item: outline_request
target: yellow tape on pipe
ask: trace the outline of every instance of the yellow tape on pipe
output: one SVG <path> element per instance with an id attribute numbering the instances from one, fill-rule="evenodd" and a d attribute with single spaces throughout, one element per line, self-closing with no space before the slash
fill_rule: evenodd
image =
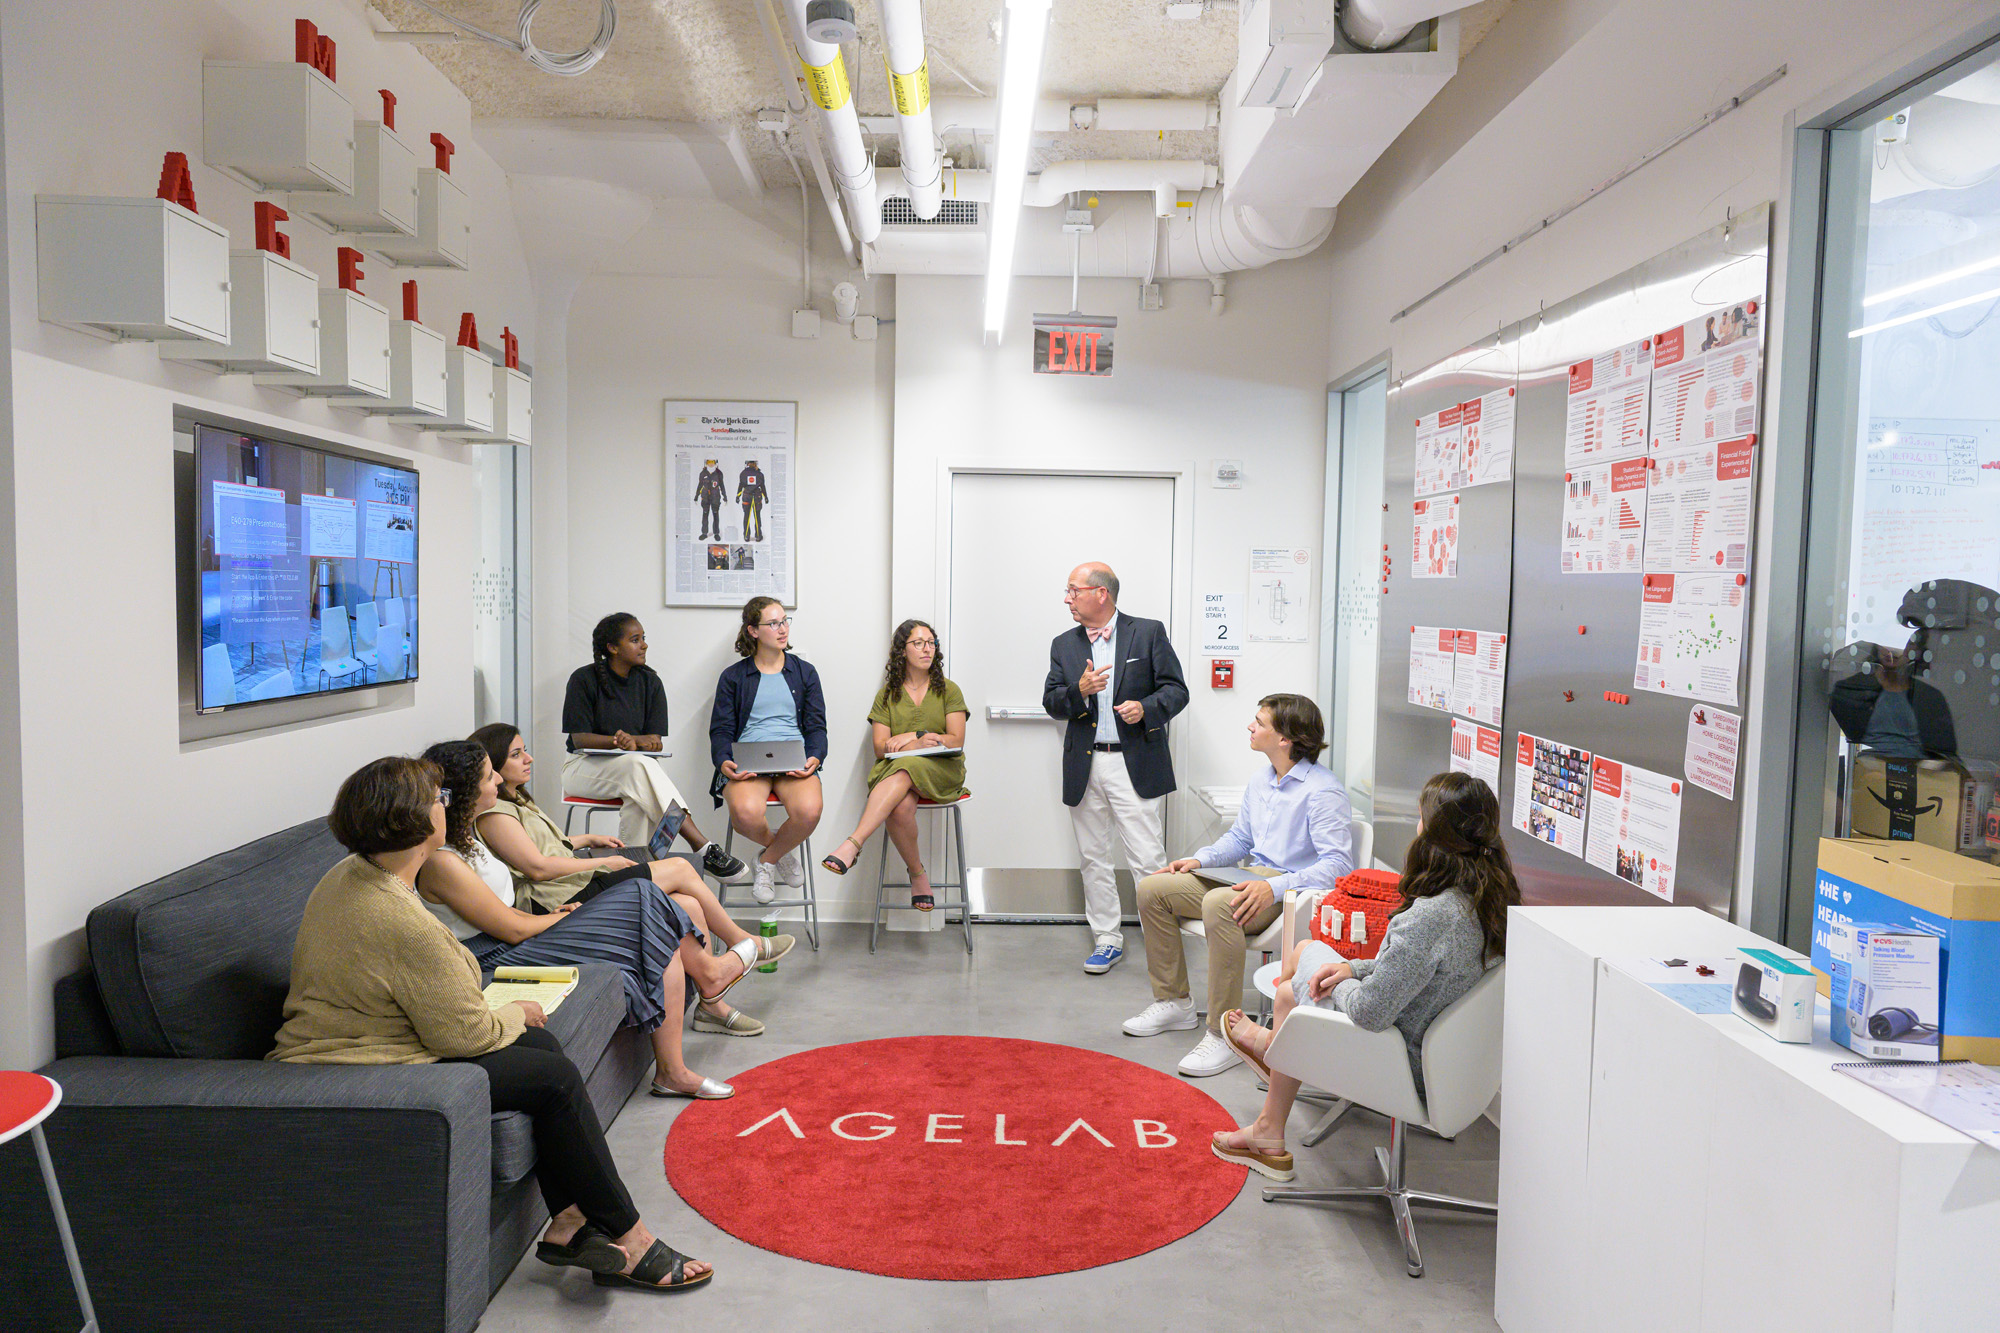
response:
<path id="1" fill-rule="evenodd" d="M 914 115 L 926 109 L 930 103 L 930 85 L 928 77 L 927 60 L 914 71 L 906 74 L 898 74 L 887 67 L 886 57 L 885 62 L 897 114 L 905 116 Z"/>
<path id="2" fill-rule="evenodd" d="M 810 95 L 819 107 L 826 110 L 835 110 L 849 103 L 851 92 L 842 57 L 837 55 L 825 66 L 814 66 L 801 61 L 802 72 Z"/>

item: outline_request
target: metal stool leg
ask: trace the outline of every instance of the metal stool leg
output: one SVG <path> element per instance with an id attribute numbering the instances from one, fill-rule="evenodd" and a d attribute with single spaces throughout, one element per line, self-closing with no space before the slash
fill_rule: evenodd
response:
<path id="1" fill-rule="evenodd" d="M 955 851 L 957 888 L 960 902 L 961 921 L 967 953 L 970 958 L 974 952 L 969 894 L 969 879 L 962 821 L 962 810 L 955 802 L 950 808 L 950 820 L 946 831 L 952 846 L 946 849 L 949 854 Z M 947 866 L 951 864 L 952 857 L 948 854 L 946 858 Z"/>
<path id="2" fill-rule="evenodd" d="M 871 920 L 871 930 L 869 946 L 871 954 L 876 951 L 878 933 L 882 925 L 886 908 L 885 899 L 887 885 L 886 872 L 889 839 L 886 830 L 881 831 L 877 876 L 878 884 L 873 916 Z"/>
<path id="3" fill-rule="evenodd" d="M 84 1275 L 41 1124 L 35 1124 L 31 1133 L 74 1289 L 85 1321 L 81 1333 L 97 1333 L 98 1327 Z"/>
<path id="4" fill-rule="evenodd" d="M 817 864 L 811 850 L 810 835 L 800 843 L 798 852 L 801 857 L 804 876 L 803 894 L 806 931 L 813 949 L 817 951 L 819 947 L 816 884 L 815 872 Z"/>

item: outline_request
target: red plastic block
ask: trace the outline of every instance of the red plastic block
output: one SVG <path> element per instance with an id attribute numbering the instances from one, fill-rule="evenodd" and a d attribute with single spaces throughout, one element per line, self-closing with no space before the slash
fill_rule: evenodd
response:
<path id="1" fill-rule="evenodd" d="M 173 202 L 191 212 L 197 212 L 187 155 L 180 152 L 168 152 L 164 156 L 157 197 Z"/>
<path id="2" fill-rule="evenodd" d="M 382 101 L 382 123 L 384 127 L 393 131 L 395 127 L 395 111 L 398 99 L 394 93 L 387 89 L 379 89 L 379 94 Z"/>
<path id="3" fill-rule="evenodd" d="M 469 311 L 462 313 L 457 340 L 458 346 L 478 349 L 479 341 L 473 312 Z"/>
<path id="4" fill-rule="evenodd" d="M 433 132 L 430 136 L 430 140 L 436 151 L 436 169 L 445 174 L 451 174 L 451 158 L 455 151 L 453 143 L 441 133 Z"/>
<path id="5" fill-rule="evenodd" d="M 254 204 L 255 228 L 255 248 L 289 258 L 291 250 L 289 236 L 278 231 L 277 224 L 289 220 L 288 212 L 274 203 L 259 201 Z"/>
<path id="6" fill-rule="evenodd" d="M 502 343 L 504 362 L 504 366 L 509 369 L 519 369 L 519 339 L 511 333 L 511 329 L 503 325 Z"/>
<path id="7" fill-rule="evenodd" d="M 412 279 L 405 282 L 402 287 L 403 307 L 403 318 L 408 322 L 419 323 L 418 306 L 418 290 L 416 280 Z"/>

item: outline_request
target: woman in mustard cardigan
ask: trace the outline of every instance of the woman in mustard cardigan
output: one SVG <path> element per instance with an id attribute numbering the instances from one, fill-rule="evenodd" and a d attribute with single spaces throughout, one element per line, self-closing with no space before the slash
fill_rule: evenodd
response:
<path id="1" fill-rule="evenodd" d="M 535 1253 L 546 1263 L 587 1268 L 598 1285 L 666 1290 L 703 1284 L 713 1276 L 712 1266 L 679 1254 L 648 1231 L 614 1165 L 580 1072 L 544 1026 L 545 1012 L 531 1001 L 487 1008 L 478 963 L 421 901 L 414 886 L 422 866 L 445 841 L 445 801 L 436 767 L 422 760 L 394 757 L 372 761 L 343 782 L 327 822 L 333 834 L 352 853 L 326 874 L 309 897 L 294 947 L 290 987 L 271 1059 L 311 1063 L 360 1064 L 472 1062 L 487 1071 L 494 1111 L 523 1111 L 533 1120 L 537 1180 L 553 1218 Z M 719 998 L 754 962 L 754 950 L 731 952 L 691 970 L 705 998 Z"/>

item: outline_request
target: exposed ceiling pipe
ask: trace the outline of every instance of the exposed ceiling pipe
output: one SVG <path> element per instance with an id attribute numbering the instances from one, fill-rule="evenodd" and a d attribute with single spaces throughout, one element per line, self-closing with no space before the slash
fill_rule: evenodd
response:
<path id="1" fill-rule="evenodd" d="M 791 119 L 802 125 L 806 104 L 793 65 L 792 52 L 773 7 L 773 0 L 756 0 L 756 6 Z M 838 240 L 850 263 L 860 265 L 861 257 L 847 225 L 816 137 L 808 130 L 804 135 L 808 156 Z"/>
<path id="2" fill-rule="evenodd" d="M 1025 182 L 1023 203 L 1043 209 L 1061 204 L 1072 192 L 1142 192 L 1158 197 L 1162 189 L 1190 194 L 1217 186 L 1219 178 L 1217 167 L 1198 160 L 1079 159 L 1054 163 Z M 990 203 L 993 184 L 990 172 L 954 169 L 943 173 L 942 193 L 944 197 Z M 885 196 L 905 196 L 907 188 L 888 181 L 881 190 Z"/>
<path id="3" fill-rule="evenodd" d="M 1033 129 L 1040 135 L 1092 129 L 1108 131 L 1165 131 L 1213 129 L 1219 124 L 1220 108 L 1216 101 L 1191 98 L 1099 98 L 1092 102 L 1048 96 L 1037 101 Z M 997 99 L 951 95 L 931 99 L 933 124 L 948 129 L 992 132 L 997 126 Z M 886 133 L 896 128 L 890 117 L 862 117 L 863 127 L 872 133 Z"/>
<path id="4" fill-rule="evenodd" d="M 941 208 L 942 149 L 933 131 L 929 79 L 926 59 L 921 0 L 879 0 L 890 88 L 895 109 L 901 149 L 901 172 L 907 184 L 913 212 L 921 219 L 935 219 Z"/>
<path id="5" fill-rule="evenodd" d="M 1467 0 L 1342 0 L 1338 20 L 1342 31 L 1354 44 L 1371 51 L 1387 50 L 1401 43 L 1419 24 L 1466 7 Z"/>
<path id="6" fill-rule="evenodd" d="M 827 164 L 851 215 L 854 236 L 863 244 L 872 242 L 880 230 L 880 213 L 873 165 L 861 133 L 840 48 L 813 40 L 807 33 L 807 0 L 785 0 L 785 12 L 810 99 L 818 109 L 820 126 L 826 138 Z"/>

